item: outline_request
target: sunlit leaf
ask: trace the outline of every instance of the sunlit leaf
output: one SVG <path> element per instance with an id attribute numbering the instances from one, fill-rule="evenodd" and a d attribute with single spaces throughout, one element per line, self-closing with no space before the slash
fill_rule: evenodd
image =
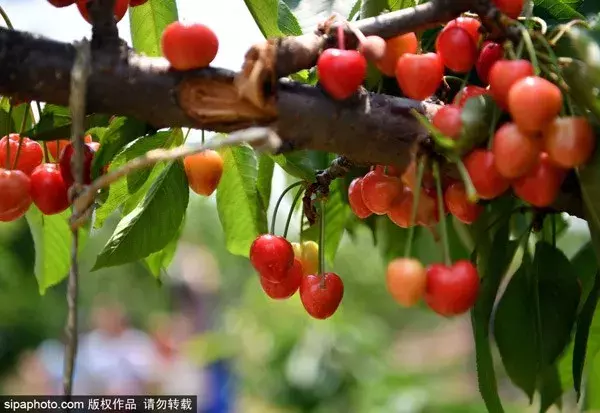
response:
<path id="1" fill-rule="evenodd" d="M 161 56 L 161 37 L 164 30 L 170 23 L 178 20 L 178 14 L 176 0 L 148 0 L 147 2 L 139 6 L 129 8 L 130 27 L 133 47 L 137 52 L 154 57 Z"/>

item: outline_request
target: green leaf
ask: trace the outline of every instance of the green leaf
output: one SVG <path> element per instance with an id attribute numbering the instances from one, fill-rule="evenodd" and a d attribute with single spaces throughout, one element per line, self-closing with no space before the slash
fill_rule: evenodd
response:
<path id="1" fill-rule="evenodd" d="M 403 9 L 416 6 L 417 2 L 416 0 L 387 0 L 388 4 L 388 8 L 390 11 L 394 11 Z"/>
<path id="2" fill-rule="evenodd" d="M 173 161 L 166 166 L 154 183 L 140 204 L 120 221 L 111 237 L 97 258 L 94 269 L 119 265 L 139 260 L 164 248 L 178 231 L 185 214 L 189 198 L 189 189 L 182 161 Z"/>
<path id="3" fill-rule="evenodd" d="M 229 252 L 235 255 L 248 256 L 251 244 L 258 235 L 267 232 L 267 224 L 266 209 L 257 185 L 258 175 L 258 163 L 256 155 L 253 149 L 246 145 L 236 147 L 226 148 L 220 151 L 224 161 L 224 172 L 218 187 L 216 196 L 218 215 L 225 234 L 226 246 Z"/>
<path id="4" fill-rule="evenodd" d="M 577 12 L 577 9 L 582 2 L 582 0 L 534 0 L 534 15 L 546 19 L 551 18 L 559 21 L 576 19 L 580 19 L 584 18 L 581 14 Z"/>
<path id="5" fill-rule="evenodd" d="M 370 17 L 375 17 L 382 13 L 388 6 L 388 0 L 363 0 L 361 7 L 361 15 L 360 13 L 362 19 Z"/>
<path id="6" fill-rule="evenodd" d="M 348 21 L 352 21 L 359 13 L 362 5 L 362 0 L 356 0 L 349 14 L 347 19 Z"/>
<path id="7" fill-rule="evenodd" d="M 489 251 L 485 254 L 486 260 L 479 267 L 482 280 L 478 299 L 472 311 L 472 324 L 475 343 L 477 370 L 479 389 L 489 412 L 504 412 L 498 393 L 498 388 L 495 374 L 489 334 L 490 321 L 493 307 L 500 284 L 516 252 L 518 245 L 518 241 L 509 241 L 509 224 L 507 220 L 497 231 L 492 242 L 489 246 Z M 484 256 L 483 250 L 481 249 L 477 252 L 480 257 Z"/>
<path id="8" fill-rule="evenodd" d="M 600 145 L 597 145 L 592 158 L 588 163 L 579 169 L 578 175 L 581 191 L 584 207 L 584 214 L 588 225 L 596 255 L 597 261 L 600 265 Z"/>
<path id="9" fill-rule="evenodd" d="M 101 173 L 102 168 L 109 163 L 113 158 L 127 143 L 131 142 L 146 133 L 146 124 L 135 119 L 123 117 L 118 117 L 113 120 L 104 134 L 100 143 L 100 147 L 94 156 L 91 170 L 92 178 L 97 178 Z"/>
<path id="10" fill-rule="evenodd" d="M 68 222 L 71 212 L 67 210 L 59 214 L 47 216 L 43 214 L 33 204 L 25 215 L 31 232 L 34 243 L 35 251 L 35 263 L 34 270 L 38 285 L 40 294 L 44 295 L 47 289 L 59 283 L 68 276 L 70 265 L 72 236 Z M 79 250 L 81 251 L 85 244 L 87 237 L 84 231 L 80 229 L 79 242 Z"/>
<path id="11" fill-rule="evenodd" d="M 272 158 L 268 155 L 264 154 L 258 154 L 258 167 L 257 188 L 262 200 L 265 210 L 268 210 L 271 195 L 271 191 L 274 168 L 274 162 Z"/>
<path id="12" fill-rule="evenodd" d="M 325 257 L 328 264 L 333 265 L 337 251 L 345 231 L 346 223 L 350 217 L 351 211 L 348 205 L 344 200 L 341 180 L 334 180 L 330 186 L 330 194 L 325 206 Z M 319 223 L 318 221 L 303 232 L 302 239 L 311 240 L 318 242 L 319 234 Z"/>
<path id="13" fill-rule="evenodd" d="M 588 349 L 588 341 L 590 341 L 590 331 L 600 296 L 600 273 L 597 273 L 593 287 L 584 305 L 581 313 L 578 318 L 573 350 L 572 363 L 573 384 L 579 399 L 581 390 L 581 385 Z M 600 335 L 595 337 L 595 343 L 591 343 L 590 353 L 590 359 L 592 362 L 600 347 Z"/>
<path id="14" fill-rule="evenodd" d="M 137 205 L 149 189 L 153 182 L 160 174 L 166 165 L 158 164 L 155 166 L 136 171 L 117 181 L 110 186 L 108 197 L 104 203 L 96 210 L 94 224 L 95 228 L 100 228 L 104 222 L 111 214 L 128 201 L 130 201 L 133 205 Z M 173 131 L 159 132 L 155 135 L 145 136 L 134 141 L 123 149 L 113 160 L 110 165 L 109 170 L 110 171 L 120 168 L 127 162 L 151 150 L 160 148 L 167 149 L 181 144 L 183 137 L 180 129 L 174 129 Z"/>
<path id="15" fill-rule="evenodd" d="M 468 99 L 461 112 L 462 128 L 457 147 L 458 152 L 462 154 L 469 152 L 476 146 L 478 146 L 487 140 L 489 136 L 489 125 L 492 124 L 495 110 L 499 110 L 496 104 L 489 95 L 482 95 Z"/>
<path id="16" fill-rule="evenodd" d="M 570 45 L 574 48 L 580 60 L 587 65 L 592 79 L 596 85 L 600 84 L 600 30 L 591 31 L 577 26 L 572 26 L 567 32 L 570 41 Z"/>
<path id="17" fill-rule="evenodd" d="M 403 256 L 408 238 L 409 230 L 400 227 L 395 224 L 386 216 L 378 216 L 372 215 L 375 226 L 374 232 L 378 247 L 382 253 L 382 256 L 385 262 L 388 262 L 395 258 Z M 418 231 L 415 231 L 415 239 L 418 235 Z M 415 230 L 420 230 L 420 228 L 415 228 Z"/>
<path id="18" fill-rule="evenodd" d="M 311 182 L 315 181 L 315 169 L 316 169 L 311 160 L 307 155 L 309 151 L 293 151 L 295 152 L 277 155 L 272 155 L 273 160 L 287 173 L 295 177 Z"/>
<path id="19" fill-rule="evenodd" d="M 560 398 L 563 392 L 559 371 L 556 365 L 553 365 L 546 368 L 539 378 L 538 391 L 540 395 L 540 407 L 539 412 L 542 413 L 546 412 L 550 407 L 556 403 L 560 409 L 562 404 Z"/>
<path id="20" fill-rule="evenodd" d="M 144 259 L 149 270 L 155 278 L 159 278 L 161 271 L 169 267 L 175 255 L 181 233 L 185 220 L 183 220 L 178 232 L 175 235 L 163 249 L 151 254 Z"/>
<path id="21" fill-rule="evenodd" d="M 589 85 L 600 85 L 600 79 L 595 79 L 589 67 L 584 63 L 579 60 L 572 60 L 570 63 L 562 68 L 562 74 L 565 81 L 569 87 L 569 95 L 577 105 L 590 111 L 597 121 L 600 122 L 600 100 L 597 95 L 594 88 Z"/>
<path id="22" fill-rule="evenodd" d="M 495 314 L 494 325 L 494 337 L 504 365 L 508 375 L 514 384 L 523 390 L 528 396 L 531 402 L 536 387 L 539 353 L 536 331 L 536 310 L 531 302 L 534 292 L 534 286 L 531 274 L 532 270 L 529 255 L 525 254 L 521 266 L 513 276 L 500 300 Z"/>
<path id="23" fill-rule="evenodd" d="M 16 133 L 20 132 L 22 126 L 24 126 L 26 131 L 33 126 L 33 120 L 34 120 L 31 108 L 26 104 L 22 104 L 17 106 L 13 106 L 9 122 L 8 114 L 11 106 L 10 99 L 6 97 L 2 97 L 0 101 L 0 136 L 4 136 L 7 133 Z M 23 136 L 32 137 L 24 132 Z M 24 119 L 27 112 L 28 111 L 27 119 Z"/>
<path id="24" fill-rule="evenodd" d="M 279 0 L 244 0 L 245 3 L 254 20 L 265 38 L 278 37 L 283 35 L 280 29 L 278 22 Z"/>
<path id="25" fill-rule="evenodd" d="M 130 26 L 133 48 L 139 53 L 154 57 L 161 56 L 161 37 L 164 30 L 170 23 L 178 20 L 178 14 L 176 0 L 148 0 L 146 3 L 129 9 Z"/>
<path id="26" fill-rule="evenodd" d="M 70 139 L 72 122 L 69 108 L 57 105 L 46 104 L 43 109 L 39 122 L 34 126 L 23 134 L 35 140 L 42 141 L 46 141 L 60 139 Z M 109 122 L 109 116 L 105 115 L 94 115 L 87 115 L 84 120 L 84 129 L 106 126 Z"/>
<path id="27" fill-rule="evenodd" d="M 593 244 L 589 241 L 579 250 L 571 260 L 571 264 L 573 268 L 574 273 L 579 279 L 581 286 L 581 297 L 579 310 L 581 310 L 593 288 L 597 273 L 598 266 Z"/>
<path id="28" fill-rule="evenodd" d="M 280 0 L 278 6 L 278 14 L 277 23 L 279 28 L 284 35 L 289 36 L 297 36 L 302 35 L 302 30 L 298 21 L 288 6 L 284 1 Z"/>

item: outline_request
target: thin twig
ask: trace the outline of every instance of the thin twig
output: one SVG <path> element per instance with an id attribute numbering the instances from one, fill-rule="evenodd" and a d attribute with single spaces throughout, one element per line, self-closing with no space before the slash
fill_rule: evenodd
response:
<path id="1" fill-rule="evenodd" d="M 213 139 L 203 144 L 183 146 L 168 150 L 162 149 L 157 149 L 149 151 L 143 155 L 132 160 L 119 168 L 99 177 L 86 188 L 73 202 L 73 214 L 71 218 L 71 228 L 78 228 L 84 222 L 80 219 L 93 203 L 97 192 L 133 172 L 153 165 L 159 162 L 176 160 L 207 150 L 240 145 L 246 143 L 258 151 L 266 151 L 275 152 L 280 148 L 281 141 L 275 132 L 269 128 L 259 127 L 255 127 L 231 133 L 225 140 Z"/>
<path id="2" fill-rule="evenodd" d="M 71 161 L 71 166 L 75 182 L 72 188 L 73 193 L 77 195 L 83 183 L 84 164 L 84 140 L 83 142 L 87 80 L 91 70 L 91 58 L 90 43 L 85 39 L 76 45 L 77 54 L 71 75 L 70 106 L 72 121 L 71 142 L 74 148 L 74 155 Z M 74 369 L 78 345 L 78 334 L 77 311 L 79 270 L 78 265 L 78 228 L 72 228 L 71 266 L 68 281 L 67 301 L 68 305 L 68 312 L 66 328 L 66 334 L 67 342 L 65 348 L 63 386 L 65 396 L 72 396 Z"/>

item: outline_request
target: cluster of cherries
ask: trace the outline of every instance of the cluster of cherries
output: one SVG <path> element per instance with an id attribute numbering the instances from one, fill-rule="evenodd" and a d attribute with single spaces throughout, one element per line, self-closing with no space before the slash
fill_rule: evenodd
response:
<path id="1" fill-rule="evenodd" d="M 50 4 L 58 8 L 62 8 L 76 4 L 77 7 L 81 15 L 87 22 L 91 24 L 91 20 L 87 4 L 94 0 L 47 0 Z M 114 16 L 116 21 L 119 22 L 125 15 L 129 7 L 134 7 L 139 6 L 147 2 L 149 0 L 115 0 L 114 7 Z"/>
<path id="2" fill-rule="evenodd" d="M 74 180 L 71 168 L 71 159 L 75 150 L 68 140 L 51 141 L 46 143 L 48 155 L 59 163 L 44 162 L 44 154 L 41 145 L 37 142 L 17 134 L 11 134 L 0 139 L 0 165 L 5 165 L 6 169 L 0 168 L 0 221 L 5 222 L 13 221 L 23 216 L 33 202 L 44 215 L 57 214 L 67 209 L 69 205 L 68 189 L 73 184 Z M 99 149 L 99 143 L 93 142 L 91 136 L 86 136 L 84 148 L 84 183 L 89 184 L 91 177 L 91 166 L 94 154 Z"/>
<path id="3" fill-rule="evenodd" d="M 269 234 L 263 234 L 256 238 L 250 248 L 250 262 L 258 273 L 262 289 L 270 298 L 280 300 L 291 298 L 299 290 L 301 302 L 309 315 L 317 319 L 326 319 L 333 315 L 339 306 L 343 296 L 344 288 L 342 280 L 337 274 L 330 272 L 319 274 L 318 267 L 318 245 L 312 241 L 306 241 L 301 244 L 297 243 L 290 243 L 286 238 Z"/>

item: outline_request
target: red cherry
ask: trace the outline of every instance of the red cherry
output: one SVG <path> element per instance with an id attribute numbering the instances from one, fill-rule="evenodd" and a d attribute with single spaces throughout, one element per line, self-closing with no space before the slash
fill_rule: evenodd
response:
<path id="1" fill-rule="evenodd" d="M 55 7 L 60 8 L 69 6 L 75 3 L 76 0 L 48 0 L 49 3 Z"/>
<path id="2" fill-rule="evenodd" d="M 474 65 L 477 59 L 477 46 L 470 34 L 465 29 L 455 26 L 444 30 L 439 34 L 436 40 L 436 50 L 445 66 L 451 70 L 458 73 L 466 73 L 470 71 Z"/>
<path id="3" fill-rule="evenodd" d="M 74 183 L 74 179 L 71 168 L 71 159 L 74 153 L 74 149 L 71 143 L 68 143 L 62 151 L 59 161 L 61 174 L 66 185 L 69 187 Z M 84 151 L 83 184 L 88 185 L 91 183 L 91 169 L 94 153 L 93 149 L 88 144 L 84 144 L 83 147 Z"/>
<path id="4" fill-rule="evenodd" d="M 62 177 L 61 173 L 57 164 L 51 163 L 47 163 L 38 166 L 31 175 L 31 198 L 40 211 L 46 215 L 51 215 L 59 213 L 67 209 L 69 205 L 68 194 L 68 189 Z"/>
<path id="5" fill-rule="evenodd" d="M 532 136 L 523 132 L 513 123 L 506 123 L 497 130 L 493 139 L 493 146 L 492 150 L 494 154 L 496 168 L 500 174 L 506 178 L 511 179 L 517 178 L 525 174 L 537 164 L 542 146 L 542 141 L 536 136 Z"/>
<path id="6" fill-rule="evenodd" d="M 21 148 L 19 152 L 19 146 L 20 134 L 13 133 L 7 138 L 5 135 L 0 141 L 0 167 L 6 167 L 7 147 L 10 144 L 10 167 L 16 169 L 23 171 L 26 175 L 30 175 L 35 168 L 43 162 L 43 150 L 39 143 L 26 137 L 22 137 Z M 18 152 L 18 160 L 16 166 L 15 163 L 16 157 Z"/>
<path id="7" fill-rule="evenodd" d="M 512 182 L 512 187 L 514 192 L 518 197 L 532 205 L 541 208 L 550 206 L 555 200 L 558 195 L 561 185 L 565 176 L 565 171 L 556 167 L 551 163 L 547 154 L 542 152 L 539 157 L 539 161 L 535 167 L 527 174 Z"/>
<path id="8" fill-rule="evenodd" d="M 65 146 L 69 144 L 70 140 L 53 140 L 46 142 L 46 147 L 49 153 L 54 160 L 58 161 L 61 153 Z M 92 136 L 87 134 L 84 138 L 84 143 L 93 143 Z"/>
<path id="9" fill-rule="evenodd" d="M 217 55 L 219 44 L 218 38 L 212 29 L 205 25 L 201 24 L 187 24 L 176 21 L 167 26 L 162 34 L 161 43 L 162 52 L 165 57 L 173 68 L 177 70 L 188 70 L 208 67 Z"/>
<path id="10" fill-rule="evenodd" d="M 116 21 L 119 22 L 123 18 L 127 11 L 129 4 L 129 0 L 115 0 L 114 7 L 114 16 Z M 78 9 L 83 18 L 89 23 L 91 24 L 91 18 L 88 9 L 87 5 L 94 0 L 76 0 Z"/>
<path id="11" fill-rule="evenodd" d="M 474 97 L 487 94 L 488 92 L 486 89 L 478 86 L 468 85 L 463 88 L 455 97 L 453 101 L 453 104 L 461 108 L 463 108 L 468 100 Z"/>
<path id="12" fill-rule="evenodd" d="M 493 2 L 500 11 L 505 14 L 509 17 L 513 19 L 517 19 L 520 15 L 523 9 L 524 5 L 524 0 L 493 0 Z"/>
<path id="13" fill-rule="evenodd" d="M 418 41 L 415 33 L 409 31 L 409 33 L 391 38 L 385 41 L 385 52 L 383 58 L 375 62 L 376 67 L 384 74 L 387 76 L 393 77 L 395 73 L 396 65 L 399 58 L 406 53 L 417 53 L 418 45 Z"/>
<path id="14" fill-rule="evenodd" d="M 444 69 L 442 61 L 438 54 L 434 53 L 428 53 L 419 55 L 415 54 L 406 53 L 399 58 L 396 67 L 396 79 L 402 91 L 406 97 L 417 100 L 423 100 L 434 94 L 443 81 Z"/>
<path id="15" fill-rule="evenodd" d="M 391 176 L 375 171 L 371 171 L 365 175 L 362 181 L 362 193 L 365 206 L 374 213 L 379 215 L 383 215 L 387 213 L 396 197 L 402 192 L 403 185 L 400 178 Z"/>
<path id="16" fill-rule="evenodd" d="M 469 310 L 476 302 L 479 290 L 479 286 L 480 280 L 476 269 L 471 262 L 464 260 L 460 260 L 450 267 L 440 264 L 433 264 L 427 268 L 427 279 L 425 296 L 425 300 L 427 304 L 432 310 L 441 315 L 447 317 L 462 314 Z"/>
<path id="17" fill-rule="evenodd" d="M 519 60 L 500 60 L 493 64 L 489 72 L 490 93 L 498 105 L 504 110 L 508 110 L 508 94 L 510 89 L 517 81 L 526 77 L 534 75 L 534 69 L 531 63 L 526 60 L 521 59 Z"/>
<path id="18" fill-rule="evenodd" d="M 587 162 L 592 155 L 595 147 L 595 137 L 594 132 L 588 120 L 584 117 L 564 117 L 555 119 L 543 130 L 543 138 L 545 150 L 548 154 L 550 161 L 557 166 L 568 169 L 580 166 Z"/>
<path id="19" fill-rule="evenodd" d="M 444 200 L 448 211 L 460 221 L 466 224 L 470 224 L 476 221 L 479 216 L 483 211 L 483 207 L 477 203 L 473 203 L 468 200 L 467 193 L 464 184 L 461 182 L 454 182 L 444 191 Z"/>
<path id="20" fill-rule="evenodd" d="M 479 196 L 483 199 L 491 200 L 503 194 L 510 187 L 510 182 L 499 173 L 495 165 L 495 158 L 493 152 L 482 149 L 475 149 L 464 158 L 464 163 L 473 184 Z"/>
<path id="21" fill-rule="evenodd" d="M 354 213 L 358 218 L 364 219 L 372 215 L 372 211 L 366 206 L 363 200 L 362 183 L 363 182 L 362 178 L 355 178 L 350 184 L 348 190 L 349 205 Z"/>
<path id="22" fill-rule="evenodd" d="M 469 17 L 459 17 L 453 20 L 452 20 L 445 25 L 441 32 L 448 30 L 453 27 L 457 27 L 461 28 L 465 30 L 469 33 L 472 38 L 475 45 L 478 45 L 481 35 L 479 31 L 481 24 L 479 20 L 475 18 Z"/>
<path id="23" fill-rule="evenodd" d="M 387 213 L 388 218 L 395 224 L 401 228 L 410 228 L 410 220 L 412 212 L 412 208 L 414 201 L 414 197 L 412 191 L 408 187 L 404 187 L 402 193 L 395 198 Z M 418 222 L 418 219 L 414 220 Z"/>
<path id="24" fill-rule="evenodd" d="M 250 250 L 250 260 L 253 266 L 260 276 L 271 282 L 282 282 L 288 275 L 294 261 L 294 252 L 291 243 L 282 237 L 269 234 L 264 234 L 257 237 L 252 244 Z"/>
<path id="25" fill-rule="evenodd" d="M 279 283 L 272 282 L 261 276 L 259 277 L 261 286 L 266 294 L 273 299 L 287 299 L 294 295 L 301 283 L 303 276 L 303 267 L 300 259 L 294 258 L 293 264 L 285 278 Z"/>
<path id="26" fill-rule="evenodd" d="M 29 208 L 32 202 L 30 194 L 30 179 L 26 174 L 19 170 L 8 170 L 0 168 L 0 221 L 5 222 L 13 221 L 23 216 Z"/>
<path id="27" fill-rule="evenodd" d="M 561 109 L 563 101 L 561 90 L 555 85 L 549 81 L 538 76 L 530 76 L 519 80 L 512 85 L 508 94 L 508 103 L 509 111 L 514 121 L 520 129 L 526 132 L 534 133 L 539 132 L 558 115 Z"/>
<path id="28" fill-rule="evenodd" d="M 499 60 L 503 59 L 504 55 L 504 50 L 501 44 L 489 41 L 483 44 L 483 46 L 480 52 L 478 59 L 476 63 L 476 69 L 479 79 L 485 84 L 489 84 L 489 74 L 492 66 Z"/>
<path id="29" fill-rule="evenodd" d="M 317 71 L 320 83 L 328 94 L 332 96 L 334 99 L 341 100 L 347 99 L 357 91 L 365 79 L 367 68 L 367 63 L 363 55 L 354 50 L 343 50 L 332 48 L 324 51 L 319 57 L 317 64 Z"/>
<path id="30" fill-rule="evenodd" d="M 405 307 L 411 307 L 417 304 L 421 299 L 424 294 L 426 285 L 426 273 L 425 269 L 419 261 L 411 258 L 398 258 L 391 261 L 388 265 L 386 273 L 386 284 L 388 290 L 396 302 Z"/>
<path id="31" fill-rule="evenodd" d="M 136 7 L 144 4 L 149 0 L 129 0 L 129 6 L 132 7 Z"/>
<path id="32" fill-rule="evenodd" d="M 460 107 L 453 105 L 448 105 L 439 109 L 434 116 L 432 120 L 433 126 L 446 136 L 455 139 L 459 137 L 462 129 L 462 121 L 461 117 L 462 111 Z"/>
<path id="33" fill-rule="evenodd" d="M 326 319 L 333 315 L 337 309 L 343 297 L 344 289 L 343 282 L 337 274 L 333 273 L 325 273 L 322 277 L 317 275 L 309 275 L 303 278 L 299 288 L 300 296 L 303 305 L 308 314 L 317 319 Z"/>

